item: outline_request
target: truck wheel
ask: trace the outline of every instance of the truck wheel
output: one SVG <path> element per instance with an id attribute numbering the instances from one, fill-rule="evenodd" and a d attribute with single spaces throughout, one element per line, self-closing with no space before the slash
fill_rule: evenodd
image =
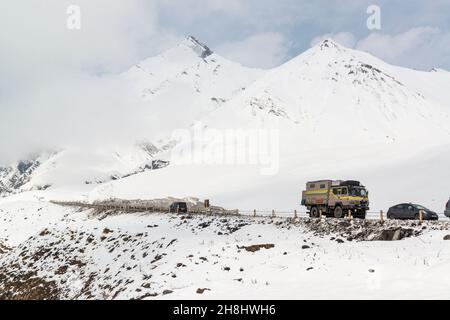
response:
<path id="1" fill-rule="evenodd" d="M 361 219 L 366 219 L 366 211 L 362 211 L 359 216 Z"/>
<path id="2" fill-rule="evenodd" d="M 343 217 L 343 211 L 342 207 L 338 206 L 336 208 L 335 206 L 334 213 L 335 218 L 339 218 L 338 219 Z"/>
<path id="3" fill-rule="evenodd" d="M 319 209 L 316 207 L 312 207 L 310 213 L 311 217 L 315 218 L 319 218 L 320 216 Z"/>

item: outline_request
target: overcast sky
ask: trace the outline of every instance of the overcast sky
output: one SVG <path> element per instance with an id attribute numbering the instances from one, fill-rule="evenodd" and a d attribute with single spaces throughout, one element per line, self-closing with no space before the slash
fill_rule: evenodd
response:
<path id="1" fill-rule="evenodd" d="M 123 130 L 119 136 L 110 136 L 119 123 L 131 115 L 125 107 L 127 91 L 116 84 L 113 75 L 126 69 L 139 61 L 174 45 L 187 35 L 194 35 L 221 55 L 248 66 L 268 68 L 277 66 L 306 50 L 318 39 L 331 36 L 344 45 L 367 51 L 391 63 L 418 69 L 428 70 L 434 67 L 450 70 L 450 0 L 387 0 L 383 1 L 349 0 L 320 0 L 316 1 L 296 0 L 114 0 L 16 0 L 0 2 L 0 164 L 5 164 L 38 148 L 59 148 L 65 143 L 84 143 L 109 136 L 110 141 L 128 137 Z M 81 29 L 67 29 L 67 7 L 77 4 L 81 10 Z M 380 6 L 381 26 L 380 30 L 369 30 L 366 23 L 369 16 L 366 9 L 372 5 Z M 94 135 L 82 135 L 94 127 L 98 128 Z"/>

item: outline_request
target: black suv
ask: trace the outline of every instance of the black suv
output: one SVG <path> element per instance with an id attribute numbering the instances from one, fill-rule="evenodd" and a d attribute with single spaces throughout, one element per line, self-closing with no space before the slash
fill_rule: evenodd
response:
<path id="1" fill-rule="evenodd" d="M 446 205 L 445 214 L 446 216 L 450 218 L 450 198 Z"/>
<path id="2" fill-rule="evenodd" d="M 424 220 L 439 220 L 438 215 L 434 212 L 420 205 L 408 203 L 403 203 L 405 204 L 401 204 L 391 207 L 388 211 L 386 216 L 390 219 L 414 219 L 418 220 L 420 217 L 420 211 L 423 211 L 424 214 L 423 217 Z"/>
<path id="3" fill-rule="evenodd" d="M 187 213 L 188 211 L 187 207 L 187 203 L 185 202 L 175 202 L 170 205 L 169 210 L 172 213 Z"/>

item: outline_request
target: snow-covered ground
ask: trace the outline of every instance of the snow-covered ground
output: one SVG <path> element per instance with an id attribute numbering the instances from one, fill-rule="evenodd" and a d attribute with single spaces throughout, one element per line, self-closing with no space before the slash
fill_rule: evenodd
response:
<path id="1" fill-rule="evenodd" d="M 29 202 L 15 202 L 15 206 L 2 203 L 1 242 L 7 249 L 0 257 L 0 293 L 6 298 L 131 299 L 311 299 L 319 298 L 344 299 L 449 299 L 450 242 L 442 239 L 450 233 L 448 222 L 426 222 L 420 225 L 416 222 L 387 222 L 381 227 L 378 222 L 345 221 L 329 220 L 320 222 L 307 219 L 261 218 L 226 216 L 192 216 L 155 213 L 97 215 L 92 211 L 84 211 L 42 203 L 38 206 Z M 370 241 L 383 229 L 394 229 L 403 227 L 402 233 L 412 236 L 398 241 Z M 255 245 L 266 245 L 256 251 Z M 198 289 L 207 289 L 199 294 Z"/>

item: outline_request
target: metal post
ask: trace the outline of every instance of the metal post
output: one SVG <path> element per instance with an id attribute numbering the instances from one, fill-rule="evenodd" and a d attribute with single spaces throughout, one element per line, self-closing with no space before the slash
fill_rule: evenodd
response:
<path id="1" fill-rule="evenodd" d="M 256 217 L 256 209 L 254 209 L 253 213 L 253 217 Z"/>
<path id="2" fill-rule="evenodd" d="M 294 210 L 294 218 L 297 219 L 298 218 L 297 211 L 298 210 Z"/>
<path id="3" fill-rule="evenodd" d="M 380 213 L 380 220 L 383 224 L 384 220 L 384 217 L 383 210 L 381 210 Z"/>

